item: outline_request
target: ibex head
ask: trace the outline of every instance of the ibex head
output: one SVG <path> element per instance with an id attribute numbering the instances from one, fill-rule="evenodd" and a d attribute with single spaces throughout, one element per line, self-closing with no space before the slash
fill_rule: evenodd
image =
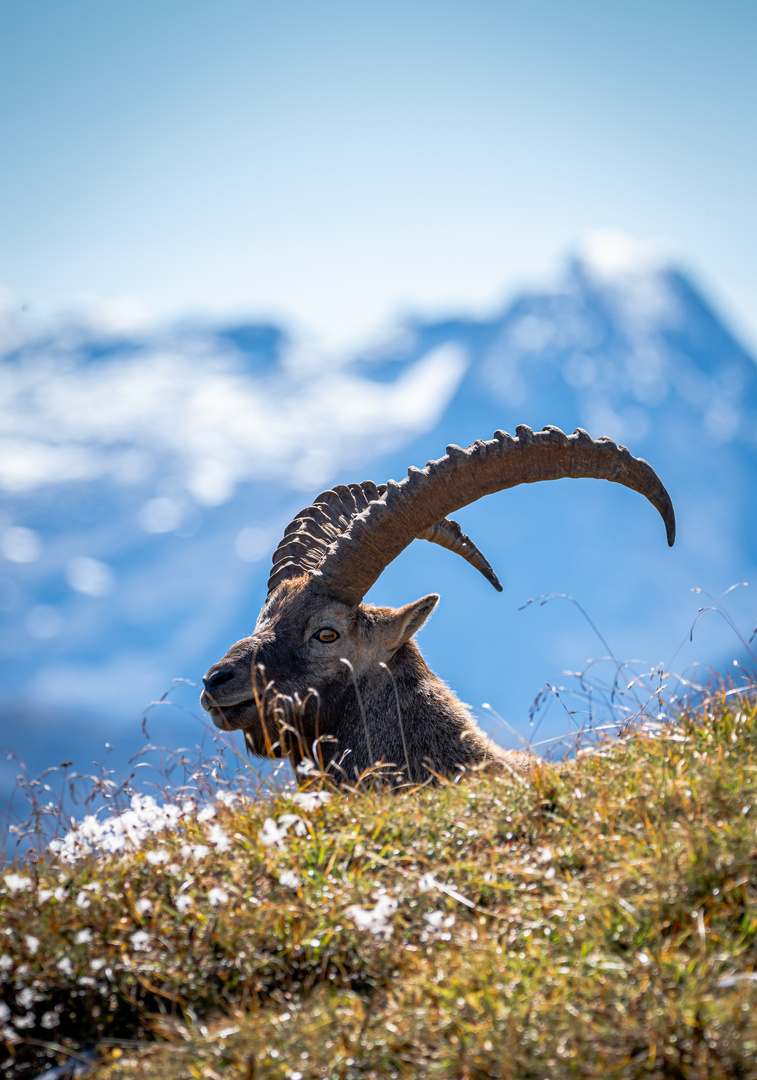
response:
<path id="1" fill-rule="evenodd" d="M 309 575 L 302 573 L 282 581 L 270 594 L 258 618 L 253 635 L 234 644 L 224 658 L 207 672 L 202 702 L 219 728 L 244 728 L 247 746 L 259 756 L 280 756 L 286 749 L 300 757 L 315 739 L 328 734 L 328 718 L 357 680 L 387 664 L 424 623 L 439 598 L 435 593 L 398 610 L 345 602 L 329 594 Z M 298 736 L 282 739 L 282 727 L 286 725 L 301 736 L 302 746 L 293 746 Z"/>
<path id="2" fill-rule="evenodd" d="M 669 545 L 675 538 L 674 512 L 668 494 L 651 466 L 605 437 L 595 441 L 582 429 L 569 436 L 553 426 L 536 433 L 521 425 L 515 438 L 499 430 L 489 442 L 478 441 L 466 450 L 450 445 L 445 456 L 421 469 L 411 468 L 403 482 L 378 486 L 367 481 L 323 492 L 290 523 L 274 555 L 267 598 L 252 635 L 236 643 L 221 661 L 208 670 L 201 702 L 219 728 L 243 728 L 248 746 L 256 755 L 309 757 L 314 741 L 330 735 L 365 768 L 377 761 L 393 762 L 413 777 L 419 776 L 424 755 L 445 773 L 494 752 L 463 706 L 427 668 L 412 638 L 439 600 L 435 593 L 397 610 L 361 604 L 364 596 L 388 564 L 416 538 L 425 538 L 460 554 L 501 591 L 501 585 L 486 559 L 448 514 L 491 493 L 520 484 L 566 477 L 593 477 L 618 482 L 646 496 L 664 517 Z M 298 745 L 281 736 L 284 729 L 296 732 Z"/>

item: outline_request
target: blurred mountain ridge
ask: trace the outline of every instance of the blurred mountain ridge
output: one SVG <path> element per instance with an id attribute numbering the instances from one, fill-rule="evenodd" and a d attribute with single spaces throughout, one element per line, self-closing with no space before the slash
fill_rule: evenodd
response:
<path id="1" fill-rule="evenodd" d="M 160 327 L 100 326 L 70 319 L 29 335 L 9 313 L 2 334 L 2 432 L 0 436 L 0 633 L 3 741 L 35 770 L 63 755 L 91 760 L 106 740 L 136 748 L 142 710 L 178 677 L 196 681 L 236 638 L 250 631 L 263 596 L 271 552 L 286 522 L 321 489 L 339 481 L 400 479 L 409 466 L 440 456 L 450 441 L 462 445 L 523 423 L 608 435 L 650 461 L 671 492 L 679 520 L 679 543 L 668 552 L 661 524 L 644 500 L 615 486 L 580 480 L 527 486 L 483 500 L 456 515 L 490 559 L 506 585 L 504 596 L 491 595 L 466 564 L 420 541 L 388 568 L 368 599 L 401 604 L 432 590 L 442 592 L 442 606 L 419 641 L 429 661 L 467 701 L 491 700 L 519 731 L 540 685 L 597 653 L 597 641 L 568 608 L 516 613 L 531 596 L 553 592 L 575 595 L 622 659 L 637 655 L 654 664 L 683 640 L 697 609 L 689 589 L 699 585 L 717 593 L 750 575 L 757 561 L 757 366 L 688 274 L 614 234 L 589 240 L 551 285 L 522 292 L 489 318 L 406 319 L 382 340 L 334 363 L 314 355 L 269 321 L 198 321 Z M 165 722 L 165 742 L 196 741 L 201 725 L 190 686 L 178 692 L 188 711 L 175 710 Z M 692 657 L 723 667 L 737 645 L 721 627 L 694 644 Z M 754 617 L 748 593 L 734 601 L 737 621 Z M 17 770 L 13 761 L 0 774 L 0 787 L 7 793 Z"/>

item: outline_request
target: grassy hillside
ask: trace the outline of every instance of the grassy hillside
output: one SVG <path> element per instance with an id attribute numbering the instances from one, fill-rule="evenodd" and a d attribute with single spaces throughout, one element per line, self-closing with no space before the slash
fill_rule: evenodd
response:
<path id="1" fill-rule="evenodd" d="M 598 746 L 571 762 L 541 768 L 533 781 L 483 778 L 398 795 L 285 793 L 251 803 L 237 799 L 175 808 L 172 817 L 144 802 L 108 834 L 89 822 L 89 842 L 113 849 L 64 862 L 68 850 L 0 873 L 0 1010 L 7 1060 L 0 1075 L 30 1078 L 55 1061 L 97 1045 L 92 1079 L 285 1078 L 447 1077 L 757 1077 L 757 703 L 722 693 L 676 724 Z"/>

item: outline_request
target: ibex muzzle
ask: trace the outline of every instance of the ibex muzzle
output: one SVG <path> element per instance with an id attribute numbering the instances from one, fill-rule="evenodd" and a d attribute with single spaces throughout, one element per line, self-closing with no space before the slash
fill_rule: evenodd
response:
<path id="1" fill-rule="evenodd" d="M 447 515 L 488 494 L 521 484 L 567 477 L 592 477 L 618 482 L 646 496 L 663 517 L 670 546 L 675 540 L 675 518 L 669 495 L 651 467 L 608 438 L 593 439 L 581 429 L 569 436 L 553 426 L 536 433 L 521 425 L 515 438 L 499 430 L 489 442 L 478 441 L 466 450 L 450 445 L 444 457 L 410 473 L 402 482 L 378 486 L 370 482 L 337 487 L 321 494 L 290 523 L 273 557 L 267 598 L 252 635 L 236 643 L 219 663 L 208 670 L 201 702 L 219 728 L 243 728 L 249 750 L 260 756 L 290 756 L 295 765 L 308 757 L 339 779 L 351 782 L 377 765 L 392 774 L 394 781 L 423 781 L 492 763 L 499 768 L 528 769 L 532 761 L 527 754 L 503 751 L 484 735 L 467 708 L 425 664 L 413 639 L 439 600 L 435 593 L 395 610 L 362 604 L 362 599 L 386 566 L 416 538 L 425 538 L 460 554 L 501 590 L 496 574 L 476 546 Z"/>

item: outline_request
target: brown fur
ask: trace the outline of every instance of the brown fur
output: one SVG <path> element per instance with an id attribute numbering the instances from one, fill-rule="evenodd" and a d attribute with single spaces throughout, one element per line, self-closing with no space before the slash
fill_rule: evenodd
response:
<path id="1" fill-rule="evenodd" d="M 219 663 L 208 670 L 201 702 L 219 728 L 243 728 L 248 747 L 258 756 L 290 756 L 295 765 L 310 757 L 339 782 L 351 783 L 375 766 L 394 782 L 421 782 L 484 767 L 523 773 L 534 767 L 532 755 L 503 750 L 486 737 L 466 707 L 427 666 L 413 638 L 439 600 L 434 593 L 400 609 L 346 604 L 331 596 L 307 574 L 282 582 L 262 609 L 253 635 L 236 643 Z M 340 634 L 334 643 L 322 643 L 313 636 L 324 627 Z"/>

